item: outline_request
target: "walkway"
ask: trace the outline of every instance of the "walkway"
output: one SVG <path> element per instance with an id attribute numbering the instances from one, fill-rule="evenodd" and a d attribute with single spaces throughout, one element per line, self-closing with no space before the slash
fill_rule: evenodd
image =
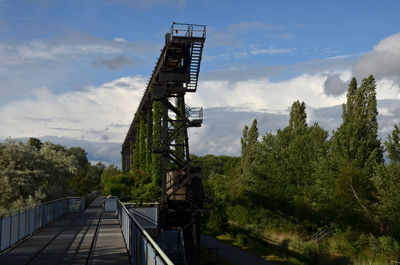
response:
<path id="1" fill-rule="evenodd" d="M 233 263 L 239 265 L 276 265 L 273 263 L 265 260 L 253 254 L 240 249 L 240 248 L 235 247 L 220 241 L 219 240 L 206 235 L 201 235 L 201 243 L 204 247 L 213 248 L 218 248 L 218 254 Z"/>
<path id="2" fill-rule="evenodd" d="M 128 256 L 120 227 L 115 212 L 104 212 L 102 215 L 102 197 L 100 196 L 85 210 L 79 214 L 72 214 L 62 217 L 38 232 L 7 252 L 0 256 L 0 264 L 14 264 L 18 265 L 33 264 L 53 265 L 64 264 L 131 264 Z M 96 232 L 98 226 L 98 232 L 96 238 Z"/>

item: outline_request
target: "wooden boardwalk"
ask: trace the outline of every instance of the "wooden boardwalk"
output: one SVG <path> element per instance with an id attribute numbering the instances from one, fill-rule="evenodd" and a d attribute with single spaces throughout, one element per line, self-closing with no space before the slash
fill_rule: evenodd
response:
<path id="1" fill-rule="evenodd" d="M 55 265 L 62 264 L 130 264 L 130 260 L 126 248 L 116 214 L 113 212 L 102 212 L 102 196 L 99 196 L 88 208 L 81 213 L 77 214 L 70 214 L 61 218 L 41 229 L 31 237 L 26 239 L 19 244 L 0 256 L 0 264 L 14 264 L 18 265 L 33 264 Z"/>

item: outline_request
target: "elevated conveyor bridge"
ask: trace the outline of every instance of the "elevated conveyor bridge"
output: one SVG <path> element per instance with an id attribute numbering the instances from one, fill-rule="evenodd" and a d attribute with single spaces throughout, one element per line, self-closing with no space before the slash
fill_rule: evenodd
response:
<path id="1" fill-rule="evenodd" d="M 185 104 L 185 94 L 197 92 L 201 61 L 206 34 L 206 26 L 193 24 L 173 23 L 170 30 L 165 36 L 165 43 L 144 93 L 122 145 L 122 168 L 125 173 L 130 172 L 142 176 L 151 176 L 152 182 L 161 183 L 162 194 L 160 195 L 159 206 L 160 211 L 156 237 L 165 238 L 167 234 L 181 234 L 184 245 L 185 264 L 198 264 L 200 243 L 199 219 L 200 213 L 203 209 L 203 193 L 201 175 L 201 168 L 193 167 L 190 162 L 189 151 L 189 142 L 187 129 L 191 127 L 200 127 L 203 120 L 203 109 L 199 107 L 190 107 Z"/>

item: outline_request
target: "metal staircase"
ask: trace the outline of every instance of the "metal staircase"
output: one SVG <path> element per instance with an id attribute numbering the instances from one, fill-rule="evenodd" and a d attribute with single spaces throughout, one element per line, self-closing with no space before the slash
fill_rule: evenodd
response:
<path id="1" fill-rule="evenodd" d="M 190 63 L 189 76 L 189 81 L 187 85 L 187 92 L 195 92 L 197 88 L 200 68 L 200 64 L 202 56 L 202 52 L 204 44 L 204 42 L 200 41 L 196 41 L 192 43 L 191 53 L 190 57 L 191 59 Z"/>

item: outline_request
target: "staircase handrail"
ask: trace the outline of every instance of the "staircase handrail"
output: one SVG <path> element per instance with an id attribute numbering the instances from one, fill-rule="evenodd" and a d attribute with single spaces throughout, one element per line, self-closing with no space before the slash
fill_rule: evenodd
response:
<path id="1" fill-rule="evenodd" d="M 318 231 L 312 236 L 313 240 L 317 242 L 318 243 L 320 242 L 327 237 L 332 235 L 334 233 L 335 229 L 331 227 L 327 226 L 323 226 L 325 227 L 320 228 L 319 231 Z"/>

